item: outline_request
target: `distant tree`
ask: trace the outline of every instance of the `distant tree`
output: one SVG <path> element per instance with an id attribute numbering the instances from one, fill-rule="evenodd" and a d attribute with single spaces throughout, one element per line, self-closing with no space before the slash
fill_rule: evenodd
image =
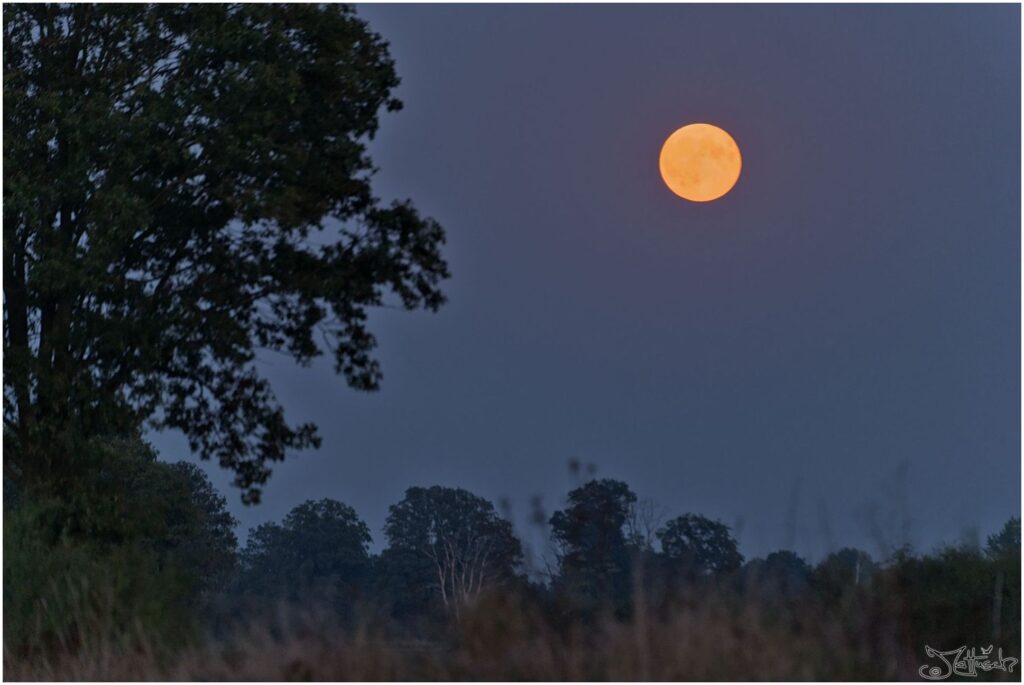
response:
<path id="1" fill-rule="evenodd" d="M 743 564 L 743 557 L 739 552 L 736 540 L 732 537 L 729 527 L 718 521 L 714 521 L 700 515 L 686 514 L 670 521 L 657 532 L 665 556 L 677 569 L 690 576 L 708 576 L 735 571 Z"/>
<path id="2" fill-rule="evenodd" d="M 620 599 L 627 595 L 630 589 L 630 563 L 631 553 L 626 527 L 636 496 L 625 483 L 609 479 L 591 480 L 568 494 L 567 508 L 553 514 L 550 520 L 553 540 L 557 548 L 559 567 L 558 585 L 572 596 L 585 601 Z"/>
<path id="3" fill-rule="evenodd" d="M 1020 557 L 1021 553 L 1021 520 L 1016 517 L 1011 517 L 999 532 L 988 537 L 986 547 L 986 554 L 991 558 L 995 559 L 1007 556 Z"/>
<path id="4" fill-rule="evenodd" d="M 866 552 L 851 548 L 844 548 L 830 554 L 817 565 L 813 572 L 813 581 L 818 590 L 830 599 L 835 600 L 841 597 L 872 586 L 877 568 L 871 556 Z"/>
<path id="5" fill-rule="evenodd" d="M 766 558 L 751 560 L 743 570 L 749 587 L 769 595 L 790 597 L 803 593 L 809 588 L 812 570 L 805 560 L 792 551 L 780 550 L 769 554 Z"/>
<path id="6" fill-rule="evenodd" d="M 76 484 L 85 465 L 80 458 L 83 439 L 130 433 L 144 423 L 183 430 L 193 451 L 233 471 L 246 501 L 256 501 L 273 463 L 293 449 L 319 446 L 315 425 L 289 425 L 255 358 L 262 349 L 287 354 L 303 365 L 327 351 L 352 388 L 374 390 L 381 379 L 366 311 L 390 298 L 406 308 L 437 309 L 444 299 L 438 285 L 449 273 L 440 252 L 444 231 L 405 202 L 384 206 L 373 196 L 370 181 L 374 169 L 365 144 L 377 132 L 379 111 L 401 108 L 391 93 L 399 82 L 385 42 L 345 5 L 175 4 L 21 4 L 4 10 L 4 228 L 3 232 L 4 474 L 57 493 Z"/>
<path id="7" fill-rule="evenodd" d="M 304 502 L 290 511 L 282 523 L 265 523 L 251 530 L 242 555 L 241 593 L 253 597 L 298 599 L 312 594 L 327 593 L 344 602 L 356 599 L 365 589 L 371 567 L 368 549 L 371 539 L 368 528 L 351 507 L 331 499 Z"/>
<path id="8" fill-rule="evenodd" d="M 445 610 L 458 618 L 464 605 L 478 596 L 487 587 L 512 580 L 522 562 L 522 550 L 509 522 L 498 515 L 491 503 L 463 489 L 435 486 L 427 488 L 417 487 L 409 488 L 400 502 L 390 507 L 385 529 L 389 544 L 382 559 L 391 566 L 387 571 L 395 580 L 430 588 Z"/>

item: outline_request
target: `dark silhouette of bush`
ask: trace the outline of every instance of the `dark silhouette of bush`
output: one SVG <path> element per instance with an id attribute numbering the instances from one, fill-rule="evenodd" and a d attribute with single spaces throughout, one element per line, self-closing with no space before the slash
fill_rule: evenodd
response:
<path id="1" fill-rule="evenodd" d="M 103 464 L 60 498 L 53 496 L 38 500 L 25 492 L 5 501 L 4 559 L 5 645 L 15 650 L 76 649 L 90 639 L 129 642 L 139 639 L 136 627 L 158 642 L 179 643 L 195 638 L 198 616 L 206 609 L 213 593 L 220 591 L 232 574 L 236 560 L 235 521 L 225 509 L 225 501 L 195 465 L 159 462 L 152 448 L 136 436 L 91 442 L 89 458 Z"/>

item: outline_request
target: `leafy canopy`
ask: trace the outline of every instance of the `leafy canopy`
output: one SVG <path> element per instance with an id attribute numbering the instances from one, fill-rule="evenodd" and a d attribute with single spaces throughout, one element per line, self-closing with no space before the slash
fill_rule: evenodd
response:
<path id="1" fill-rule="evenodd" d="M 590 481 L 569 493 L 566 509 L 554 512 L 550 520 L 552 537 L 558 552 L 560 582 L 575 587 L 578 594 L 592 598 L 611 594 L 622 595 L 628 588 L 628 576 L 631 552 L 625 530 L 631 508 L 636 503 L 637 497 L 624 482 L 608 479 Z"/>
<path id="2" fill-rule="evenodd" d="M 291 510 L 282 523 L 265 523 L 251 530 L 242 557 L 241 590 L 260 597 L 286 596 L 297 597 L 303 593 L 324 590 L 339 591 L 349 595 L 360 591 L 370 571 L 369 545 L 371 541 L 370 530 L 351 507 L 332 499 L 307 501 Z"/>
<path id="3" fill-rule="evenodd" d="M 446 608 L 457 612 L 460 604 L 479 595 L 485 588 L 513 580 L 523 560 L 522 547 L 509 521 L 499 515 L 491 502 L 460 488 L 434 486 L 409 488 L 401 501 L 390 507 L 384 531 L 389 543 L 380 560 L 391 599 L 397 611 L 425 611 L 437 597 Z"/>
<path id="4" fill-rule="evenodd" d="M 509 575 L 521 561 L 522 553 L 521 547 L 513 532 L 511 523 L 499 515 L 491 502 L 464 489 L 438 486 L 408 488 L 402 500 L 391 506 L 384 530 L 391 548 L 421 551 L 447 546 L 454 553 L 473 547 L 485 546 L 490 563 Z"/>
<path id="5" fill-rule="evenodd" d="M 391 92 L 399 82 L 385 43 L 345 5 L 54 5 L 9 6 L 4 13 L 4 272 L 4 371 L 5 473 L 35 482 L 73 479 L 78 440 L 129 433 L 145 423 L 184 431 L 193 450 L 233 471 L 247 501 L 255 501 L 274 461 L 283 459 L 288 449 L 319 446 L 315 425 L 289 425 L 257 363 L 258 351 L 281 352 L 304 364 L 326 352 L 333 356 L 336 370 L 356 389 L 376 389 L 381 377 L 366 311 L 391 297 L 407 309 L 437 309 L 444 301 L 438 284 L 449 274 L 440 252 L 444 231 L 406 201 L 384 206 L 371 192 L 372 164 L 365 145 L 378 129 L 378 113 L 401 108 Z"/>
<path id="6" fill-rule="evenodd" d="M 739 553 L 737 542 L 733 537 L 728 526 L 700 515 L 686 514 L 669 521 L 666 526 L 657 532 L 664 554 L 679 565 L 683 571 L 699 576 L 713 575 L 737 570 L 743 562 L 743 556 Z"/>

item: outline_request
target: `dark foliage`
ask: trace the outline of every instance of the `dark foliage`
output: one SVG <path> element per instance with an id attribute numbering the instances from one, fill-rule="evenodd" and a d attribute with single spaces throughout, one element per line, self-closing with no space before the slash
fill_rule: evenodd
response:
<path id="1" fill-rule="evenodd" d="M 178 504 L 170 509 L 166 515 L 167 534 L 154 540 L 154 547 L 163 553 L 172 554 L 176 564 L 184 570 L 203 593 L 222 592 L 237 570 L 237 540 L 234 529 L 238 522 L 227 510 L 227 499 L 216 490 L 204 472 L 197 465 L 187 462 L 178 462 L 168 466 L 171 491 L 179 500 Z"/>
<path id="2" fill-rule="evenodd" d="M 458 616 L 462 606 L 478 597 L 485 591 L 514 581 L 522 560 L 522 550 L 509 522 L 498 515 L 492 503 L 463 489 L 436 486 L 428 488 L 408 488 L 402 501 L 390 507 L 385 532 L 390 545 L 379 562 L 399 612 L 422 613 L 439 604 L 445 611 Z"/>
<path id="3" fill-rule="evenodd" d="M 569 493 L 566 509 L 554 513 L 550 520 L 551 534 L 558 551 L 559 575 L 556 581 L 559 589 L 583 605 L 589 605 L 627 596 L 630 591 L 631 550 L 625 529 L 631 507 L 636 501 L 636 497 L 626 484 L 615 480 L 603 479 L 590 481 Z"/>
<path id="4" fill-rule="evenodd" d="M 838 602 L 870 591 L 877 572 L 877 567 L 871 556 L 866 552 L 851 548 L 844 548 L 828 555 L 813 571 L 813 584 L 822 597 L 832 602 Z"/>
<path id="5" fill-rule="evenodd" d="M 153 448 L 135 436 L 91 443 L 87 458 L 98 464 L 87 472 L 92 476 L 61 496 L 38 500 L 21 493 L 5 501 L 4 561 L 5 645 L 21 649 L 38 649 L 48 645 L 84 641 L 82 615 L 88 616 L 93 631 L 103 633 L 122 631 L 142 621 L 159 635 L 189 632 L 194 618 L 204 612 L 214 594 L 222 591 L 235 570 L 237 551 L 233 517 L 226 511 L 226 502 L 198 467 L 182 462 L 174 464 L 158 461 Z"/>
<path id="6" fill-rule="evenodd" d="M 1019 657 L 1020 567 L 1019 523 L 1015 519 L 990 538 L 985 550 L 961 546 L 918 557 L 905 550 L 880 563 L 861 550 L 840 549 L 812 568 L 792 551 L 781 550 L 739 566 L 735 544 L 725 526 L 691 513 L 672 520 L 659 530 L 660 545 L 641 544 L 625 534 L 633 494 L 623 482 L 605 480 L 589 482 L 569 494 L 567 508 L 552 516 L 552 534 L 560 545 L 560 573 L 549 583 L 531 582 L 521 575 L 522 549 L 509 523 L 497 515 L 491 503 L 464 490 L 442 487 L 412 488 L 392 507 L 385 531 L 389 543 L 378 557 L 369 555 L 370 531 L 351 508 L 334 500 L 309 501 L 292 510 L 283 521 L 255 527 L 239 557 L 237 579 L 221 598 L 234 607 L 228 626 L 274 616 L 283 601 L 332 619 L 335 630 L 350 630 L 367 609 L 383 621 L 390 639 L 416 638 L 465 650 L 484 660 L 490 652 L 535 639 L 535 630 L 574 649 L 588 649 L 591 640 L 632 621 L 654 621 L 670 627 L 697 611 L 718 625 L 756 621 L 759 639 L 774 633 L 798 637 L 825 625 L 855 641 L 863 662 L 844 664 L 836 673 L 914 673 L 925 644 L 945 648 L 999 644 L 1005 655 Z M 170 649 L 221 619 L 196 590 L 216 592 L 235 567 L 235 544 L 224 502 L 194 466 L 159 463 L 145 443 L 129 439 L 101 446 L 102 461 L 111 464 L 77 496 L 40 506 L 12 492 L 5 522 L 5 643 L 10 658 L 30 660 L 42 654 L 89 649 L 89 635 L 109 635 L 130 646 L 125 626 L 138 626 Z M 491 674 L 515 673 L 520 666 L 510 663 Z M 814 672 L 831 672 L 839 667 L 822 662 Z"/>
<path id="7" fill-rule="evenodd" d="M 744 582 L 748 588 L 772 597 L 795 598 L 810 590 L 811 568 L 803 558 L 789 550 L 781 550 L 769 554 L 765 559 L 754 559 L 743 568 Z"/>
<path id="8" fill-rule="evenodd" d="M 1007 576 L 1005 567 L 995 564 L 977 549 L 972 547 L 949 547 L 934 555 L 915 557 L 905 551 L 899 552 L 881 574 L 882 595 L 887 600 L 885 610 L 891 614 L 904 636 L 928 636 L 929 644 L 950 645 L 949 650 L 964 644 L 987 646 L 998 639 L 1012 645 L 1013 654 L 1019 654 L 1020 626 L 1019 580 L 1020 576 L 1020 547 L 1010 575 L 1016 577 L 1015 599 L 1010 600 L 1013 619 L 1005 624 L 1000 603 L 1006 600 L 1006 584 L 1014 581 Z"/>
<path id="9" fill-rule="evenodd" d="M 279 600 L 312 601 L 316 598 L 337 603 L 342 610 L 351 606 L 363 595 L 368 582 L 371 565 L 368 549 L 371 539 L 368 528 L 351 507 L 331 499 L 322 499 L 317 501 L 308 501 L 292 509 L 281 524 L 266 523 L 250 531 L 247 544 L 241 555 L 242 570 L 238 588 L 241 594 L 251 602 L 271 604 Z"/>
<path id="10" fill-rule="evenodd" d="M 4 379 L 5 473 L 36 489 L 65 490 L 90 466 L 80 457 L 90 438 L 131 433 L 144 423 L 183 430 L 193 451 L 233 471 L 247 501 L 255 501 L 274 461 L 284 459 L 287 450 L 319 445 L 314 425 L 290 425 L 255 363 L 258 350 L 286 353 L 302 364 L 327 351 L 354 388 L 376 389 L 382 375 L 371 354 L 376 341 L 366 325 L 367 308 L 381 304 L 390 292 L 403 307 L 435 309 L 444 301 L 438 286 L 448 270 L 439 252 L 444 232 L 406 202 L 384 206 L 372 195 L 366 142 L 378 129 L 378 112 L 401 107 L 391 93 L 399 81 L 385 43 L 344 5 L 91 5 L 22 4 L 4 10 Z"/>
<path id="11" fill-rule="evenodd" d="M 668 522 L 665 527 L 657 532 L 657 536 L 661 543 L 663 553 L 677 573 L 692 577 L 731 573 L 739 569 L 743 561 L 743 556 L 739 553 L 737 543 L 731 534 L 729 527 L 721 523 L 696 514 L 686 514 Z"/>
<path id="12" fill-rule="evenodd" d="M 986 554 L 993 559 L 1001 559 L 1010 557 L 1019 556 L 1021 548 L 1021 518 L 1011 517 L 999 532 L 992 535 L 987 539 Z"/>

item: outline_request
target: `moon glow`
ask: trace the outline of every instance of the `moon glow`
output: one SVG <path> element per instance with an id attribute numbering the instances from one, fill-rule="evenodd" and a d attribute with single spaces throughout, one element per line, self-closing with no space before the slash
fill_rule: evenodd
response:
<path id="1" fill-rule="evenodd" d="M 672 192 L 685 199 L 696 202 L 706 202 L 720 198 L 731 190 L 739 178 L 742 162 L 740 151 L 734 139 L 724 129 L 705 123 L 695 123 L 681 127 L 670 135 L 662 146 L 659 161 L 660 173 L 665 183 Z"/>

